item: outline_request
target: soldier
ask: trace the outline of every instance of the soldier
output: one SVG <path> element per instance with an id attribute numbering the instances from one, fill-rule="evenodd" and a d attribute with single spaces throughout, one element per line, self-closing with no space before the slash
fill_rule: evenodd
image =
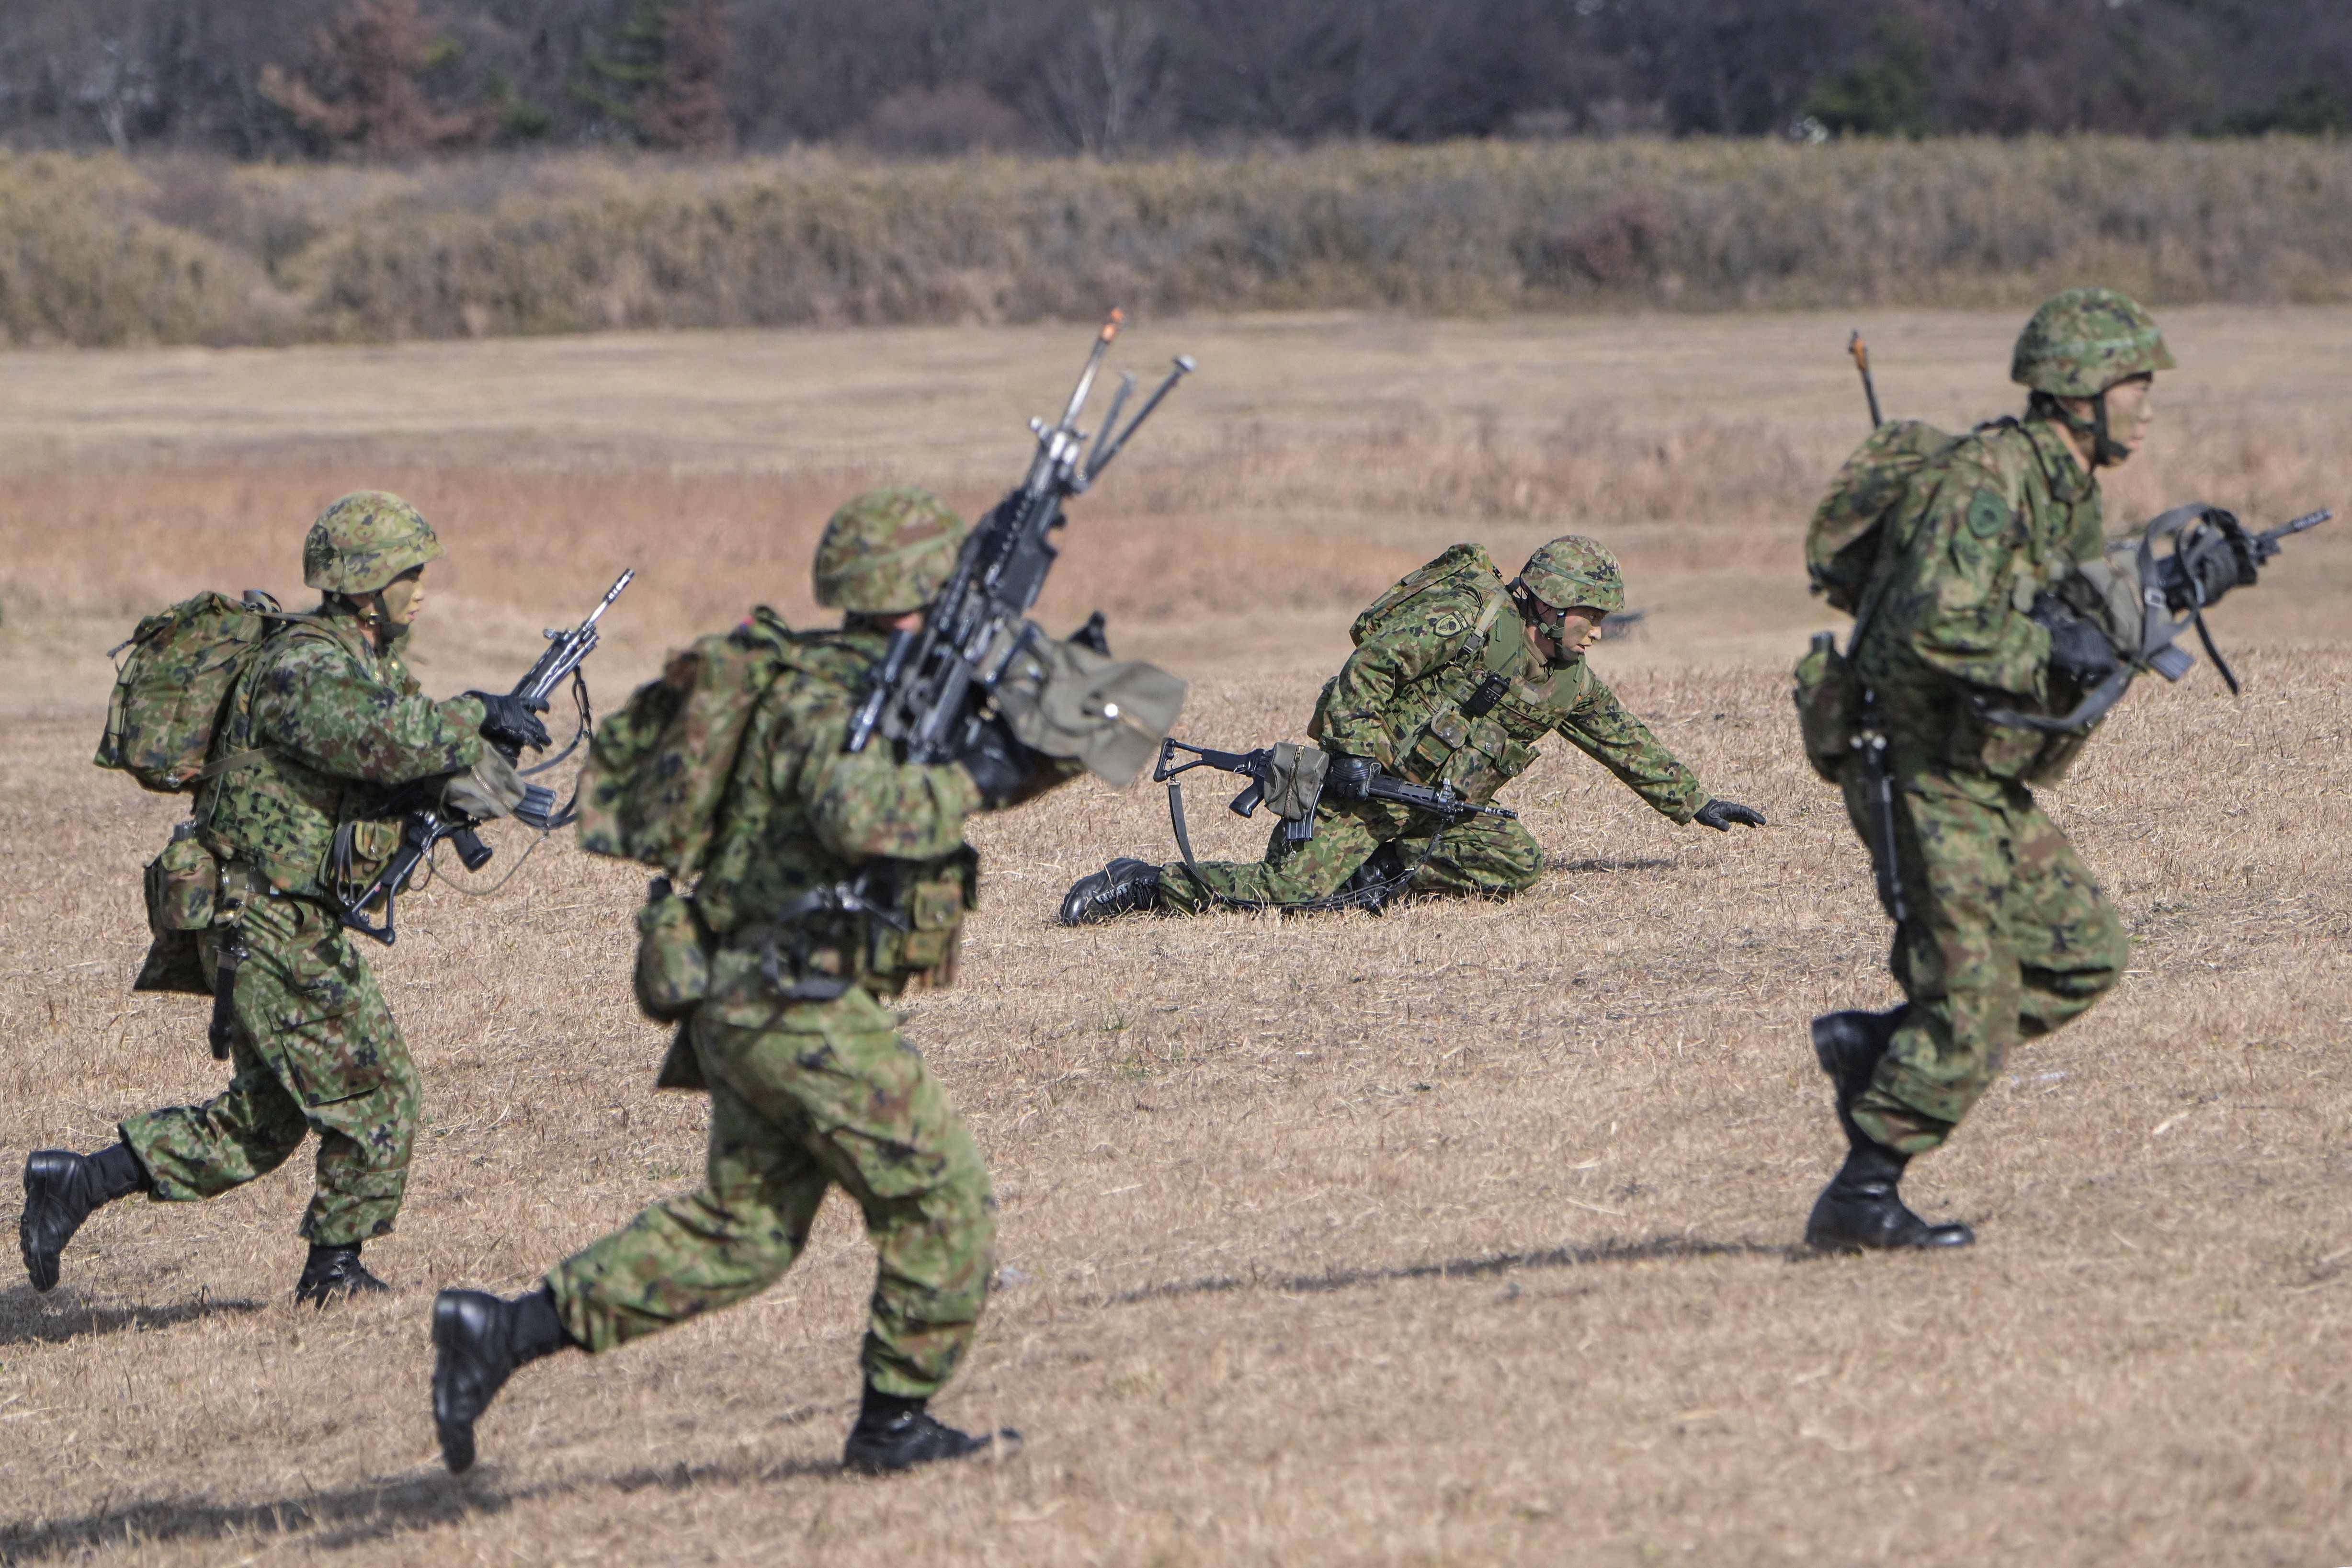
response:
<path id="1" fill-rule="evenodd" d="M 49 1148 L 28 1157 L 19 1247 L 36 1290 L 57 1285 L 61 1250 L 94 1208 L 138 1191 L 161 1203 L 214 1197 L 277 1169 L 312 1131 L 318 1135 L 314 1193 L 299 1229 L 310 1244 L 295 1294 L 320 1307 L 352 1293 L 388 1289 L 361 1263 L 362 1245 L 392 1230 L 402 1202 L 419 1110 L 419 1079 L 373 975 L 343 931 L 334 889 L 373 878 L 397 846 L 394 790 L 418 786 L 461 800 L 477 815 L 502 815 L 522 794 L 512 769 L 485 737 L 515 748 L 548 742 L 539 719 L 516 700 L 475 691 L 437 704 L 424 696 L 398 651 L 425 604 L 425 568 L 446 550 L 414 507 L 387 492 L 359 491 L 331 503 L 310 528 L 303 547 L 304 581 L 324 598 L 263 642 L 235 682 L 211 743 L 208 784 L 196 799 L 195 832 L 218 862 L 218 922 L 198 939 L 205 975 L 217 976 L 229 957 L 232 1081 L 205 1104 L 155 1110 L 121 1121 L 119 1142 L 89 1155 Z"/>
<path id="2" fill-rule="evenodd" d="M 1330 754 L 1334 777 L 1366 761 L 1415 784 L 1450 783 L 1470 802 L 1484 803 L 1538 758 L 1536 740 L 1556 730 L 1672 820 L 1727 831 L 1731 825 L 1764 826 L 1759 812 L 1715 796 L 1612 694 L 1584 660 L 1608 616 L 1624 607 L 1622 576 L 1612 552 L 1591 540 L 1568 535 L 1540 547 L 1507 585 L 1480 546 L 1458 545 L 1391 591 L 1355 624 L 1358 647 L 1319 696 L 1307 732 Z M 1262 862 L 1153 865 L 1124 857 L 1073 885 L 1059 910 L 1064 924 L 1089 923 L 1139 910 L 1192 914 L 1214 908 L 1373 906 L 1405 892 L 1507 897 L 1535 883 L 1544 865 L 1543 848 L 1516 819 L 1477 817 L 1450 826 L 1419 809 L 1372 800 L 1336 800 L 1328 790 L 1316 810 L 1312 837 L 1296 842 L 1277 824 Z"/>
<path id="3" fill-rule="evenodd" d="M 1999 721 L 1993 715 L 2055 714 L 2120 667 L 2114 645 L 2095 620 L 2071 610 L 2059 592 L 2105 553 L 2098 469 L 2123 463 L 2146 439 L 2153 374 L 2175 364 L 2153 320 L 2116 291 L 2077 288 L 2044 302 L 2016 341 L 2011 378 L 2031 390 L 2025 416 L 1984 425 L 1926 460 L 1893 513 L 1859 606 L 1853 660 L 1886 742 L 1898 924 L 1889 963 L 1908 1004 L 1888 1011 L 1827 1014 L 1811 1026 L 1850 1152 L 1809 1215 L 1807 1241 L 1826 1250 L 1966 1246 L 1974 1239 L 1967 1224 L 1928 1224 L 1904 1205 L 1896 1189 L 1906 1162 L 1942 1144 L 1989 1086 L 2011 1045 L 2053 1031 L 2091 1006 L 2120 976 L 2128 949 L 2125 925 L 2070 844 L 2036 804 L 2031 784 L 2062 775 L 2082 739 Z M 1868 846 L 1878 822 L 1861 763 L 1850 761 L 1841 777 L 1853 823 Z"/>
<path id="4" fill-rule="evenodd" d="M 947 983 L 978 866 L 962 836 L 972 815 L 1017 804 L 1069 776 L 992 723 L 961 761 L 933 766 L 898 762 L 887 743 L 847 752 L 844 742 L 862 689 L 894 629 L 914 627 L 955 566 L 965 525 L 945 504 L 921 490 L 887 489 L 856 498 L 830 519 L 814 560 L 815 598 L 845 613 L 840 629 L 793 635 L 761 612 L 730 639 L 740 649 L 767 639 L 782 669 L 743 721 L 740 746 L 708 744 L 681 768 L 661 753 L 667 798 L 702 794 L 694 768 L 728 769 L 694 892 L 688 965 L 709 975 L 658 1081 L 707 1089 L 713 1102 L 702 1187 L 661 1202 L 551 1270 L 537 1289 L 509 1300 L 467 1289 L 442 1290 L 434 1307 L 434 1415 L 446 1463 L 462 1472 L 475 1458 L 475 1423 L 517 1367 L 568 1346 L 595 1354 L 762 1291 L 793 1265 L 827 1189 L 838 1184 L 860 1206 L 880 1261 L 862 1358 L 864 1398 L 843 1456 L 847 1468 L 878 1473 L 971 1454 L 992 1442 L 943 1425 L 925 1409 L 970 1346 L 993 1272 L 994 1197 L 973 1137 L 899 1030 L 890 1002 L 909 988 Z M 583 840 L 625 786 L 599 776 L 589 791 Z M 649 912 L 674 899 L 662 881 Z M 700 735 L 691 707 L 678 723 Z"/>

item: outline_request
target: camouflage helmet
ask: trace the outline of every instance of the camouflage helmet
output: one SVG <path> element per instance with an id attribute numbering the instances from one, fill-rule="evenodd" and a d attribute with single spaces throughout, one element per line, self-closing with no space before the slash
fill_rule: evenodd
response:
<path id="1" fill-rule="evenodd" d="M 383 588 L 404 573 L 442 557 L 446 552 L 430 526 L 411 504 L 389 492 L 364 490 L 349 493 L 327 506 L 308 532 L 303 550 L 304 583 L 310 587 L 343 595 L 365 594 Z"/>
<path id="2" fill-rule="evenodd" d="M 1555 539 L 1534 552 L 1522 569 L 1518 580 L 1527 591 L 1553 609 L 1596 608 L 1612 614 L 1623 610 L 1625 601 L 1622 572 L 1612 552 L 1593 540 L 1573 535 Z"/>
<path id="3" fill-rule="evenodd" d="M 2087 287 L 2066 290 L 2048 300 L 2036 310 L 2017 339 L 2011 374 L 2012 381 L 2039 392 L 2064 397 L 2093 397 L 2133 376 L 2173 368 L 2176 363 L 2152 317 L 2131 298 L 2112 289 Z"/>
<path id="4" fill-rule="evenodd" d="M 813 574 L 817 603 L 853 613 L 897 614 L 924 606 L 938 594 L 952 572 L 966 531 L 964 521 L 937 496 L 919 488 L 894 487 L 867 491 L 842 505 L 828 521 L 815 555 Z"/>

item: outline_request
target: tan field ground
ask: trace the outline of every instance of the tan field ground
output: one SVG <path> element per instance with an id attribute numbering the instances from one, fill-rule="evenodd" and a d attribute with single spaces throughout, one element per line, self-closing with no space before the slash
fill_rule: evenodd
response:
<path id="1" fill-rule="evenodd" d="M 1195 678 L 1181 735 L 1230 743 L 1295 736 L 1364 598 L 1457 537 L 1507 557 L 1571 526 L 1617 544 L 1649 619 L 1596 662 L 1676 752 L 1774 826 L 1734 837 L 1670 826 L 1563 747 L 1506 793 L 1555 857 L 1545 881 L 1512 904 L 1419 904 L 1383 917 L 1143 919 L 1071 932 L 1050 920 L 1065 884 L 1115 852 L 1168 852 L 1160 795 L 1085 784 L 980 830 L 989 872 L 959 989 L 921 999 L 908 1026 L 982 1139 L 1002 1197 L 1002 1288 L 943 1415 L 1028 1432 L 1013 1458 L 876 1483 L 836 1474 L 872 1259 L 848 1205 L 830 1204 L 803 1263 L 757 1302 L 609 1356 L 527 1369 L 482 1425 L 483 1465 L 461 1481 L 441 1472 L 426 1413 L 429 1292 L 452 1281 L 511 1289 L 698 1170 L 703 1103 L 649 1088 L 662 1035 L 635 1017 L 625 981 L 641 872 L 549 842 L 497 893 L 419 895 L 380 970 L 425 1075 L 430 1103 L 401 1231 L 368 1252 L 399 1293 L 323 1317 L 289 1306 L 307 1161 L 205 1205 L 110 1207 L 74 1242 L 57 1293 L 0 1289 L 0 1561 L 1000 1563 L 2352 1562 L 2352 1166 L 2344 1154 L 2352 1019 L 2352 527 L 2324 528 L 2213 618 L 2247 682 L 2232 702 L 2210 671 L 2137 691 L 2053 803 L 2138 938 L 2127 981 L 2078 1026 L 2023 1048 L 1950 1149 L 1915 1168 L 1914 1203 L 1979 1226 L 1979 1246 L 1956 1257 L 1815 1260 L 1790 1247 L 1838 1143 L 1802 1023 L 1824 1006 L 1884 1004 L 1883 924 L 1836 802 L 1797 761 L 1784 671 L 1823 614 L 1802 594 L 1795 542 L 1814 493 L 1864 425 L 1838 317 L 1430 323 L 1339 316 L 1140 324 L 1125 358 L 1196 353 L 1202 369 L 1076 517 L 1047 605 L 1055 625 L 1103 604 L 1118 639 Z M 201 585 L 281 589 L 310 511 L 342 489 L 384 482 L 419 498 L 454 547 L 416 657 L 436 691 L 498 677 L 626 563 L 643 569 L 591 671 L 608 705 L 676 642 L 763 597 L 806 616 L 806 552 L 826 509 L 871 477 L 925 478 L 981 506 L 1024 458 L 1019 419 L 1058 402 L 1085 337 L 1066 328 L 610 338 L 367 350 L 8 354 L 0 368 L 0 826 L 13 849 L 0 906 L 0 1152 L 104 1142 L 117 1116 L 216 1089 L 196 1002 L 127 992 L 145 940 L 136 880 L 178 807 L 90 768 L 112 643 L 137 615 Z M 2352 311 L 2203 310 L 2168 317 L 2185 369 L 2165 381 L 2158 447 L 2114 488 L 2118 521 L 2195 494 L 2263 518 L 2350 500 Z M 1955 313 L 1867 319 L 1890 410 L 1952 423 L 2005 409 L 2009 319 Z M 1261 833 L 1192 791 L 1203 852 L 1249 852 Z"/>

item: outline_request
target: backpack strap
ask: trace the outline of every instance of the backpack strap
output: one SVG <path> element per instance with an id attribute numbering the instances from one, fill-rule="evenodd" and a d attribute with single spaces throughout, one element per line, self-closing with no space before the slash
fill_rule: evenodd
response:
<path id="1" fill-rule="evenodd" d="M 268 748 L 251 748 L 225 755 L 209 762 L 188 781 L 192 784 L 203 783 L 260 763 L 270 754 Z"/>

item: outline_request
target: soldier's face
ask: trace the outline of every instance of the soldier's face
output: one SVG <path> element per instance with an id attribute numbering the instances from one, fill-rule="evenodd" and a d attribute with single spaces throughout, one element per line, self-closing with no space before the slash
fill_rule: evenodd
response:
<path id="1" fill-rule="evenodd" d="M 383 589 L 381 596 L 388 626 L 405 627 L 415 624 L 425 605 L 424 567 L 419 566 L 404 573 Z"/>
<path id="2" fill-rule="evenodd" d="M 1528 636 L 1538 656 L 1549 664 L 1566 663 L 1582 656 L 1600 638 L 1601 627 L 1608 613 L 1595 607 L 1582 606 L 1544 614 L 1549 605 L 1528 619 Z"/>
<path id="3" fill-rule="evenodd" d="M 2152 396 L 2153 376 L 2138 376 L 2108 388 L 2106 396 L 2110 438 L 2131 452 L 2137 452 L 2147 438 L 2155 413 Z"/>

